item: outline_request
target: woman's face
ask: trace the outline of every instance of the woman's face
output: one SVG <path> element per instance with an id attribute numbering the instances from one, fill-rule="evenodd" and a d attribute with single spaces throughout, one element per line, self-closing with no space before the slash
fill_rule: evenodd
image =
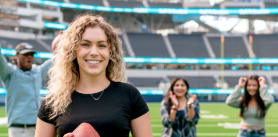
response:
<path id="1" fill-rule="evenodd" d="M 106 68 L 107 68 L 110 56 L 110 47 L 108 43 L 107 42 L 107 35 L 106 37 L 104 30 L 97 26 L 95 27 L 87 27 L 84 33 L 83 33 L 81 42 L 77 51 L 77 61 L 79 65 L 80 75 L 81 76 L 106 76 Z"/>
<path id="2" fill-rule="evenodd" d="M 187 87 L 183 80 L 178 80 L 174 85 L 173 90 L 174 94 L 178 97 L 184 96 L 185 95 L 187 91 Z"/>
<path id="3" fill-rule="evenodd" d="M 254 96 L 256 93 L 259 86 L 257 81 L 255 80 L 248 80 L 247 83 L 247 90 L 250 96 Z"/>

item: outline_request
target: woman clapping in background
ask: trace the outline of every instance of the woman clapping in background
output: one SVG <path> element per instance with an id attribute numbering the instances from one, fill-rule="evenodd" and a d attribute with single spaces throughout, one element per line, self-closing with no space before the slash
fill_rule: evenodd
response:
<path id="1" fill-rule="evenodd" d="M 196 124 L 198 123 L 200 110 L 199 104 L 196 95 L 190 95 L 188 94 L 189 86 L 188 82 L 185 79 L 181 78 L 176 78 L 172 82 L 168 91 L 161 104 L 161 109 L 160 109 L 163 125 L 162 137 L 196 137 Z"/>

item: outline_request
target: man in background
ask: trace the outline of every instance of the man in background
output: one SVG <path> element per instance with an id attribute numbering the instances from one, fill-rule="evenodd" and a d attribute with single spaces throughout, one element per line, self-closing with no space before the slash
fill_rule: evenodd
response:
<path id="1" fill-rule="evenodd" d="M 8 127 L 9 137 L 33 137 L 35 132 L 36 119 L 40 104 L 40 90 L 42 86 L 42 81 L 47 75 L 48 70 L 51 65 L 51 60 L 47 60 L 41 65 L 33 65 L 35 51 L 33 48 L 33 46 L 27 43 L 21 43 L 16 46 L 16 63 L 15 65 L 8 63 L 6 59 L 0 49 L 0 78 L 4 84 L 7 92 L 6 95 L 5 105 L 6 107 L 6 112 L 8 119 Z"/>

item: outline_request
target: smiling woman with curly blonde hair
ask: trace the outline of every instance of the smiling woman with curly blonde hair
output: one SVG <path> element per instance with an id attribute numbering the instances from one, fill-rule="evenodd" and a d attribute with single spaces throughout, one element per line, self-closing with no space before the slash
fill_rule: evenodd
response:
<path id="1" fill-rule="evenodd" d="M 108 137 L 115 136 L 128 137 L 131 130 L 134 137 L 147 137 L 152 136 L 148 110 L 147 106 L 137 89 L 126 83 L 125 69 L 123 61 L 123 54 L 121 44 L 117 34 L 112 26 L 105 22 L 102 17 L 89 15 L 84 15 L 79 17 L 69 25 L 69 28 L 59 37 L 53 59 L 53 65 L 49 72 L 50 79 L 48 88 L 50 92 L 45 98 L 41 105 L 38 117 L 36 129 L 36 137 L 54 137 L 57 135 L 60 137 L 69 137 L 74 136 L 73 130 L 79 125 L 84 122 L 91 124 L 96 130 L 101 137 Z"/>

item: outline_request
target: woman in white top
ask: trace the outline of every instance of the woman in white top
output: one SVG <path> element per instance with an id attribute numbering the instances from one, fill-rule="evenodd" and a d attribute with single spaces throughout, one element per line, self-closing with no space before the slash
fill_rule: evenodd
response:
<path id="1" fill-rule="evenodd" d="M 226 103 L 230 106 L 233 107 L 240 108 L 240 118 L 241 116 L 240 130 L 238 136 L 239 137 L 265 137 L 265 119 L 266 113 L 268 109 L 274 101 L 274 99 L 272 95 L 267 92 L 267 87 L 265 83 L 265 78 L 254 75 L 247 77 L 241 77 L 232 94 L 226 99 Z M 244 91 L 243 95 L 242 93 L 242 88 Z"/>

